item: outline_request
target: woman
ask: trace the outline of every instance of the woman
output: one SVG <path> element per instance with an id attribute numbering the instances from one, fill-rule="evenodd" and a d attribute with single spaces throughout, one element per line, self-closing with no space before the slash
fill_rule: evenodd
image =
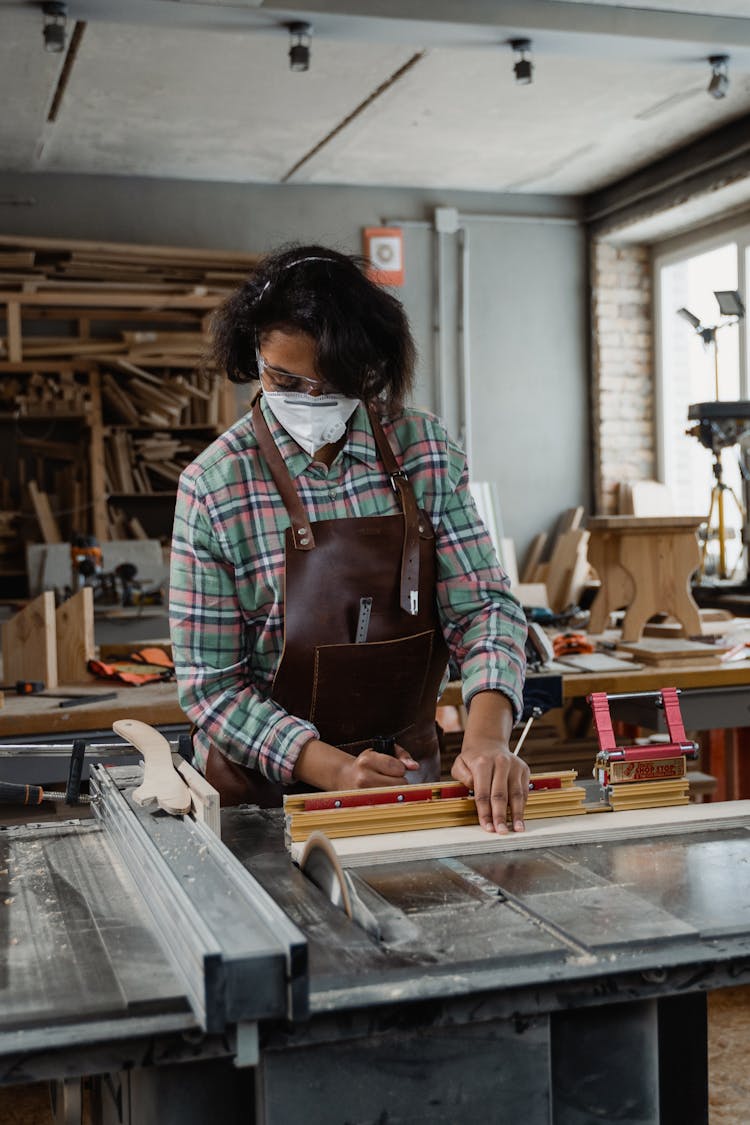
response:
<path id="1" fill-rule="evenodd" d="M 195 725 L 196 762 L 222 794 L 222 803 L 280 804 L 283 791 L 296 786 L 328 790 L 393 785 L 439 778 L 435 709 L 448 663 L 462 680 L 468 715 L 462 750 L 452 769 L 453 778 L 475 791 L 480 823 L 489 831 L 505 832 L 508 809 L 514 830 L 522 830 L 529 769 L 507 749 L 510 731 L 521 709 L 525 622 L 471 501 L 464 456 L 434 416 L 402 407 L 413 380 L 414 346 L 401 303 L 368 278 L 360 260 L 317 245 L 271 253 L 214 317 L 213 360 L 234 382 L 260 381 L 253 408 L 197 458 L 181 475 L 174 529 L 171 586 L 172 639 L 182 707 Z"/>

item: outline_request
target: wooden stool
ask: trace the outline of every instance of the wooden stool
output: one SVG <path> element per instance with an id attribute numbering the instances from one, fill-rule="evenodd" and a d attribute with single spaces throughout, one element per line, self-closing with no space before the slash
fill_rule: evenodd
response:
<path id="1" fill-rule="evenodd" d="M 622 641 L 633 642 L 640 639 L 645 623 L 653 616 L 661 613 L 673 616 L 682 625 L 683 635 L 700 635 L 701 625 L 699 611 L 690 591 L 690 580 L 700 563 L 700 550 L 696 531 L 705 517 L 650 517 L 612 516 L 591 518 L 588 522 L 590 536 L 588 548 L 589 561 L 601 579 L 601 588 L 593 603 L 589 628 L 591 633 L 601 633 L 607 626 L 609 615 L 615 609 L 627 607 L 622 626 Z"/>

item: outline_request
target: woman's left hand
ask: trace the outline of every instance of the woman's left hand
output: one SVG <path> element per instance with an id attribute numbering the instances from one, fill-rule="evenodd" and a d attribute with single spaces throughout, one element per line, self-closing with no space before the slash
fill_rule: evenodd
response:
<path id="1" fill-rule="evenodd" d="M 454 762 L 451 773 L 455 780 L 473 790 L 480 824 L 487 831 L 502 834 L 508 832 L 507 819 L 509 810 L 514 831 L 524 831 L 524 811 L 527 799 L 530 771 L 527 763 L 511 754 L 507 744 L 498 739 L 484 736 L 469 737 L 468 730 L 464 737 L 461 753 Z"/>
<path id="2" fill-rule="evenodd" d="M 460 755 L 456 758 L 451 771 L 453 778 L 474 791 L 480 825 L 488 832 L 507 833 L 508 812 L 514 831 L 524 831 L 524 811 L 528 795 L 530 771 L 525 762 L 512 754 L 509 749 L 509 741 L 513 723 L 513 709 L 507 697 L 498 691 L 478 692 L 470 701 L 466 726 Z"/>

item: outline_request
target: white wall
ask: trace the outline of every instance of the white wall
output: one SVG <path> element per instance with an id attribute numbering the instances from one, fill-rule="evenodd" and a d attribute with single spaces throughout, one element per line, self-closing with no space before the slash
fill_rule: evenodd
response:
<path id="1" fill-rule="evenodd" d="M 139 178 L 0 173 L 0 233 L 125 241 L 260 251 L 290 240 L 317 241 L 351 251 L 361 250 L 361 229 L 387 219 L 404 221 L 406 282 L 399 294 L 409 314 L 420 354 L 416 403 L 443 412 L 453 431 L 460 427 L 462 407 L 458 394 L 461 295 L 459 236 L 444 235 L 445 259 L 441 283 L 444 327 L 442 389 L 435 384 L 435 237 L 430 225 L 435 207 L 456 207 L 469 238 L 467 350 L 470 391 L 467 418 L 474 478 L 496 482 L 506 535 L 514 536 L 520 555 L 535 532 L 549 528 L 562 508 L 589 501 L 584 232 L 577 224 L 559 221 L 576 217 L 575 202 L 567 198 L 398 189 L 228 184 Z"/>

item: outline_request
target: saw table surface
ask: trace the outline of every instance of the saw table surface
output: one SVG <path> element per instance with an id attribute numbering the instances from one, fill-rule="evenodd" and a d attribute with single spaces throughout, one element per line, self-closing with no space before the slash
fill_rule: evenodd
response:
<path id="1" fill-rule="evenodd" d="M 81 1026 L 142 1016 L 163 1017 L 164 1028 L 195 1025 L 183 989 L 153 934 L 151 921 L 129 874 L 99 824 L 71 822 L 4 829 L 0 835 L 0 1055 L 12 1050 L 14 1043 L 65 1043 Z"/>
<path id="2" fill-rule="evenodd" d="M 594 991 L 600 978 L 623 972 L 718 961 L 741 948 L 750 955 L 750 827 L 718 825 L 660 839 L 604 840 L 482 855 L 455 856 L 404 862 L 364 864 L 349 872 L 359 894 L 381 923 L 381 941 L 376 941 L 334 908 L 291 862 L 283 843 L 281 813 L 242 808 L 223 812 L 223 841 L 309 938 L 311 1011 L 412 998 L 446 995 L 483 987 L 515 988 L 532 981 L 539 985 L 586 980 Z"/>

